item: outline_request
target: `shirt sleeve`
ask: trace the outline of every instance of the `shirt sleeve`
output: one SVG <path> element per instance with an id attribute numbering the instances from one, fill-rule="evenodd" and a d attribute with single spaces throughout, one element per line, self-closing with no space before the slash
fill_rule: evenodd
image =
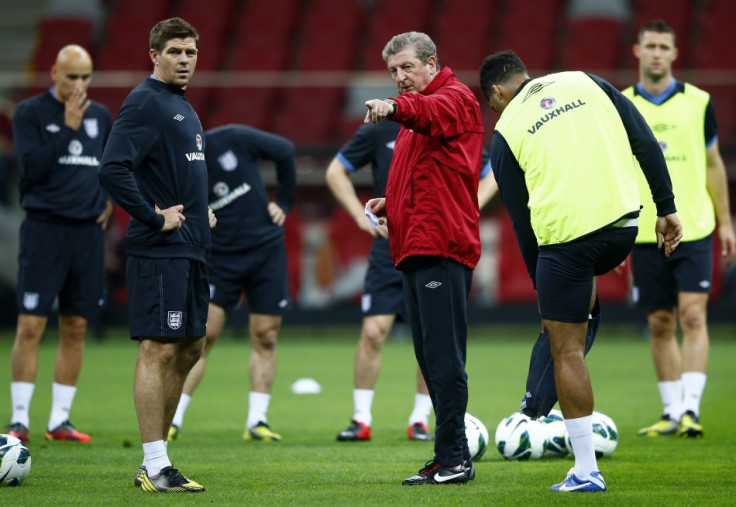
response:
<path id="1" fill-rule="evenodd" d="M 249 143 L 249 149 L 253 158 L 270 160 L 275 163 L 277 175 L 277 187 L 275 201 L 284 212 L 288 213 L 294 205 L 296 187 L 295 148 L 293 143 L 284 137 L 252 128 L 248 128 L 248 135 L 253 141 Z"/>
<path id="2" fill-rule="evenodd" d="M 376 132 L 377 126 L 372 124 L 367 124 L 360 127 L 355 134 L 340 150 L 336 156 L 338 159 L 349 172 L 353 173 L 361 168 L 373 162 L 374 148 L 373 133 Z"/>
<path id="3" fill-rule="evenodd" d="M 56 165 L 56 161 L 60 155 L 66 152 L 67 147 L 76 132 L 64 124 L 59 126 L 60 131 L 51 138 L 51 143 L 45 140 L 42 133 L 42 127 L 38 113 L 27 103 L 18 106 L 14 114 L 13 123 L 13 135 L 21 179 L 24 186 L 43 180 Z"/>
<path id="4" fill-rule="evenodd" d="M 530 211 L 528 206 L 529 196 L 523 172 L 504 138 L 499 132 L 495 130 L 491 147 L 490 161 L 498 185 L 500 197 L 511 218 L 525 264 L 532 281 L 536 287 L 535 277 L 538 254 L 538 244 L 531 224 Z"/>
<path id="5" fill-rule="evenodd" d="M 706 148 L 710 147 L 718 138 L 716 117 L 715 116 L 715 109 L 711 98 L 709 99 L 705 113 L 704 131 L 706 146 Z"/>
<path id="6" fill-rule="evenodd" d="M 632 151 L 636 157 L 649 185 L 657 211 L 657 216 L 663 216 L 676 211 L 671 181 L 662 150 L 644 118 L 633 103 L 608 82 L 597 76 L 588 74 L 603 90 L 609 97 L 620 116 L 628 136 Z"/>
<path id="7" fill-rule="evenodd" d="M 155 211 L 154 204 L 147 202 L 138 187 L 132 173 L 132 169 L 139 166 L 161 134 L 157 125 L 139 104 L 123 104 L 118 119 L 114 124 L 104 151 L 99 172 L 100 183 L 114 201 L 139 222 L 156 231 L 160 231 L 164 224 L 164 217 Z"/>
<path id="8" fill-rule="evenodd" d="M 484 146 L 482 150 L 481 170 L 480 175 L 480 180 L 486 177 L 492 172 L 492 168 L 490 158 L 490 150 Z"/>

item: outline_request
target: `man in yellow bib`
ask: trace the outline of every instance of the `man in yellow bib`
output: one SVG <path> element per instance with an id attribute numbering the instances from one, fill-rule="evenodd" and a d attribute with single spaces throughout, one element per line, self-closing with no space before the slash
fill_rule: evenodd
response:
<path id="1" fill-rule="evenodd" d="M 726 264 L 733 261 L 736 249 L 730 212 L 726 172 L 719 150 L 714 109 L 709 94 L 689 84 L 676 80 L 672 74 L 672 64 L 677 57 L 674 31 L 664 22 L 656 19 L 641 29 L 633 51 L 639 62 L 639 82 L 623 91 L 643 115 L 657 139 L 666 159 L 684 231 L 683 240 L 675 254 L 666 259 L 657 248 L 652 226 L 656 218 L 646 182 L 640 177 L 640 196 L 644 207 L 640 216 L 640 227 L 632 257 L 634 301 L 647 312 L 653 358 L 664 410 L 661 420 L 639 431 L 640 436 L 657 436 L 677 433 L 685 438 L 703 436 L 703 428 L 699 421 L 700 400 L 705 386 L 709 347 L 706 310 L 711 285 L 713 264 L 713 232 L 716 226 Z M 676 330 L 678 317 L 682 330 L 683 338 L 682 353 L 677 345 Z"/>
<path id="2" fill-rule="evenodd" d="M 488 104 L 501 115 L 495 127 L 491 149 L 491 162 L 502 199 L 512 220 L 525 263 L 536 289 L 544 329 L 548 330 L 557 396 L 575 455 L 575 464 L 563 481 L 549 488 L 561 492 L 604 492 L 607 488 L 596 461 L 592 433 L 593 392 L 584 358 L 584 353 L 591 301 L 596 296 L 595 277 L 609 271 L 626 258 L 634 243 L 640 206 L 636 173 L 645 172 L 656 207 L 656 234 L 667 257 L 674 251 L 682 235 L 682 228 L 676 214 L 674 197 L 664 158 L 644 119 L 626 98 L 605 80 L 582 72 L 562 72 L 530 79 L 523 63 L 514 53 L 507 51 L 488 56 L 480 69 L 480 85 Z"/>

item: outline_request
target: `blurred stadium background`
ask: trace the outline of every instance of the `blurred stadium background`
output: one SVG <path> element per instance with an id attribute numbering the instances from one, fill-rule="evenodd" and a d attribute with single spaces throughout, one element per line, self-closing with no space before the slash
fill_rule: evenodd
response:
<path id="1" fill-rule="evenodd" d="M 457 0 L 115 0 L 0 0 L 0 206 L 0 327 L 15 326 L 14 290 L 17 264 L 17 233 L 22 215 L 17 200 L 18 175 L 12 148 L 12 109 L 17 102 L 50 86 L 49 70 L 60 47 L 70 42 L 84 45 L 94 57 L 95 73 L 89 95 L 117 114 L 121 101 L 151 70 L 147 44 L 149 30 L 158 20 L 177 15 L 192 23 L 200 33 L 200 57 L 193 82 L 186 92 L 206 129 L 230 122 L 244 123 L 285 136 L 296 143 L 298 156 L 298 194 L 286 227 L 292 290 L 296 305 L 287 322 L 314 321 L 359 322 L 359 298 L 371 238 L 361 233 L 328 193 L 323 176 L 329 160 L 362 122 L 365 98 L 390 96 L 396 92 L 380 57 L 382 46 L 396 33 L 415 29 L 430 34 L 438 45 L 440 64 L 451 67 L 479 95 L 476 72 L 484 56 L 499 49 L 514 49 L 528 65 L 532 75 L 563 69 L 580 69 L 599 74 L 622 89 L 637 80 L 637 68 L 630 50 L 640 26 L 654 18 L 663 18 L 676 30 L 680 52 L 674 75 L 710 91 L 716 108 L 720 143 L 729 173 L 733 211 L 736 192 L 736 55 L 731 24 L 736 15 L 736 2 L 729 0 Z M 481 232 L 484 253 L 475 274 L 471 311 L 471 322 L 504 322 L 533 319 L 534 294 L 505 212 L 496 198 L 482 213 Z M 126 298 L 123 269 L 125 214 L 118 208 L 108 236 L 109 302 L 103 322 L 124 325 Z M 623 276 L 607 275 L 599 282 L 609 316 L 626 322 L 642 318 L 629 303 L 629 276 L 625 269 Z M 736 269 L 725 270 L 718 254 L 710 319 L 732 322 L 736 299 Z M 354 180 L 362 196 L 370 198 L 370 171 L 361 171 Z M 497 117 L 482 103 L 489 143 Z M 273 168 L 263 164 L 264 177 L 271 188 L 275 181 Z"/>

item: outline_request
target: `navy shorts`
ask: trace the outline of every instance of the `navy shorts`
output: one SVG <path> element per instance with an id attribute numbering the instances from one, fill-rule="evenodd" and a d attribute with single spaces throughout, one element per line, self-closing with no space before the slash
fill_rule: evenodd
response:
<path id="1" fill-rule="evenodd" d="M 132 339 L 155 338 L 173 339 L 205 336 L 209 298 L 206 266 L 200 262 L 183 258 L 144 258 L 129 255 L 126 266 L 130 335 Z"/>
<path id="2" fill-rule="evenodd" d="M 634 303 L 648 311 L 678 306 L 678 292 L 688 292 L 709 293 L 712 285 L 713 259 L 713 240 L 711 235 L 700 240 L 688 242 L 681 242 L 669 258 L 665 257 L 662 249 L 658 249 L 656 244 L 642 244 L 634 246 L 632 256 L 632 269 L 634 284 L 632 290 L 632 298 Z"/>
<path id="3" fill-rule="evenodd" d="M 105 304 L 104 244 L 102 227 L 97 223 L 67 224 L 26 218 L 21 226 L 17 294 L 18 313 L 48 317 L 55 299 L 59 298 L 59 313 L 63 315 L 77 315 L 90 318 Z"/>
<path id="4" fill-rule="evenodd" d="M 395 269 L 394 263 L 390 252 L 388 240 L 382 239 L 375 239 L 372 246 L 368 260 L 369 264 L 364 283 L 364 291 L 361 301 L 361 309 L 364 316 L 381 315 L 396 315 L 398 320 L 405 320 L 406 312 L 406 305 L 403 290 L 403 281 L 401 272 Z"/>
<path id="5" fill-rule="evenodd" d="M 590 301 L 594 277 L 604 274 L 619 265 L 627 256 L 631 250 L 638 230 L 637 226 L 621 227 L 611 226 L 574 241 L 562 244 L 540 247 L 536 270 L 536 284 L 541 314 L 543 319 L 571 323 L 582 323 L 588 321 Z"/>
<path id="6" fill-rule="evenodd" d="M 243 290 L 246 295 L 250 312 L 267 315 L 280 315 L 291 306 L 286 246 L 282 238 L 263 246 L 242 252 L 230 253 L 220 253 L 210 252 L 208 258 L 209 293 L 211 302 L 223 308 L 229 313 L 239 304 Z"/>

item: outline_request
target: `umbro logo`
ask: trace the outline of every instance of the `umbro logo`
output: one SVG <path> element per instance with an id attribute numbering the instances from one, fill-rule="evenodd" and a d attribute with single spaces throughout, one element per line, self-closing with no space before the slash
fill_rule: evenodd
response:
<path id="1" fill-rule="evenodd" d="M 426 284 L 425 283 L 425 287 L 432 289 L 434 289 L 442 285 L 442 283 L 437 281 L 432 281 Z"/>
<path id="2" fill-rule="evenodd" d="M 182 116 L 184 115 L 178 114 L 173 117 L 174 120 L 182 122 L 181 121 L 186 117 Z"/>

